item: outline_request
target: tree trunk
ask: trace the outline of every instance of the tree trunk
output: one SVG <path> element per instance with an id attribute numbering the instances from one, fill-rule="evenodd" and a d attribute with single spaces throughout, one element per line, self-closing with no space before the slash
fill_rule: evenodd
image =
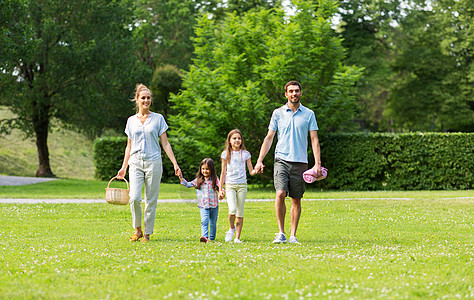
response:
<path id="1" fill-rule="evenodd" d="M 49 125 L 49 108 L 39 104 L 34 115 L 33 120 L 33 124 L 36 137 L 36 144 L 38 153 L 39 163 L 39 167 L 36 173 L 36 177 L 55 177 L 50 168 L 49 153 L 47 142 L 48 137 Z"/>

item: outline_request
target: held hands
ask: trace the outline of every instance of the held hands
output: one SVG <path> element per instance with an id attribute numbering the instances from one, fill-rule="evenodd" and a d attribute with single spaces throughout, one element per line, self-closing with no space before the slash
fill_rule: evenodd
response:
<path id="1" fill-rule="evenodd" d="M 175 175 L 179 177 L 180 179 L 182 176 L 181 170 L 177 164 L 175 166 L 174 164 Z"/>
<path id="2" fill-rule="evenodd" d="M 182 183 L 183 179 L 184 179 L 180 168 L 176 165 L 175 168 L 175 174 L 180 180 Z"/>
<path id="3" fill-rule="evenodd" d="M 256 174 L 261 173 L 259 174 L 263 173 L 265 165 L 264 167 L 263 163 L 258 161 L 255 166 L 254 171 L 255 169 Z"/>
<path id="4" fill-rule="evenodd" d="M 224 190 L 220 190 L 219 193 L 219 198 L 218 196 L 219 200 L 223 200 L 225 196 L 225 191 Z"/>

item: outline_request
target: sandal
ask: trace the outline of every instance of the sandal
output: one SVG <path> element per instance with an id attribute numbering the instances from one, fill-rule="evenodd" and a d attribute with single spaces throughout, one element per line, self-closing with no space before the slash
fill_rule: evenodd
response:
<path id="1" fill-rule="evenodd" d="M 143 240 L 142 238 L 140 242 L 144 242 L 145 243 L 149 241 L 150 239 L 149 235 L 147 239 L 147 237 L 143 237 Z"/>
<path id="2" fill-rule="evenodd" d="M 143 237 L 143 232 L 142 232 L 139 234 L 136 233 L 131 236 L 129 240 L 131 242 L 135 242 L 139 240 L 139 239 Z"/>

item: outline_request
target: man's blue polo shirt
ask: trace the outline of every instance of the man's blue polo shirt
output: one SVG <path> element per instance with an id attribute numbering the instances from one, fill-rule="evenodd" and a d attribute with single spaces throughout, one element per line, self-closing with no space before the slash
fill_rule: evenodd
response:
<path id="1" fill-rule="evenodd" d="M 318 130 L 318 126 L 316 120 L 314 112 L 300 104 L 300 105 L 295 113 L 285 103 L 285 105 L 274 110 L 270 122 L 268 129 L 276 131 L 278 134 L 278 140 L 275 151 L 275 157 L 286 161 L 307 163 L 308 136 L 308 132 L 312 130 Z"/>

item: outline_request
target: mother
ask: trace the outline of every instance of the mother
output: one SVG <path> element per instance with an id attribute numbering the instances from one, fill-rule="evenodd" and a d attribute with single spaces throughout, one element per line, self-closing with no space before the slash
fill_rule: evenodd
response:
<path id="1" fill-rule="evenodd" d="M 135 232 L 130 238 L 131 242 L 137 241 L 141 238 L 141 242 L 148 242 L 153 231 L 155 219 L 155 215 L 161 179 L 163 171 L 161 153 L 161 149 L 159 143 L 160 139 L 164 150 L 174 166 L 175 174 L 179 175 L 181 171 L 174 156 L 172 148 L 168 140 L 166 132 L 168 126 L 164 118 L 161 114 L 152 112 L 149 109 L 152 101 L 151 92 L 144 84 L 138 84 L 135 89 L 135 98 L 130 100 L 135 102 L 137 113 L 128 118 L 125 130 L 128 139 L 123 162 L 121 169 L 118 171 L 117 178 L 123 179 L 126 174 L 127 167 L 130 166 L 129 174 L 130 188 L 130 202 L 133 224 Z M 141 195 L 143 184 L 145 184 L 145 205 L 144 224 L 145 228 L 144 233 L 141 226 L 142 212 L 141 203 L 142 199 Z"/>

